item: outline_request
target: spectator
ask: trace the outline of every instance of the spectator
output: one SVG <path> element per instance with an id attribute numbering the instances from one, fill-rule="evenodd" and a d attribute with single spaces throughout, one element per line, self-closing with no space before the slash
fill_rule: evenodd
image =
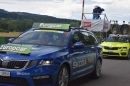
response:
<path id="1" fill-rule="evenodd" d="M 99 6 L 97 6 L 98 12 L 99 13 L 98 18 L 100 18 L 100 16 L 104 10 L 104 9 Z"/>
<path id="2" fill-rule="evenodd" d="M 99 17 L 98 12 L 99 14 L 99 11 L 98 6 L 95 6 L 93 10 L 93 19 L 98 19 Z"/>
<path id="3" fill-rule="evenodd" d="M 93 19 L 99 19 L 100 17 L 100 16 L 104 10 L 104 9 L 99 6 L 95 6 L 95 8 L 93 10 Z M 97 13 L 97 14 L 96 15 L 96 13 Z"/>

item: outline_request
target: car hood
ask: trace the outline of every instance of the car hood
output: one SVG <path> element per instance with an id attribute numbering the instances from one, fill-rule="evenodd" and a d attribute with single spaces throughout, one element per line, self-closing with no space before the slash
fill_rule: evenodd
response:
<path id="1" fill-rule="evenodd" d="M 68 52 L 65 47 L 61 47 L 49 46 L 43 46 L 31 45 L 27 45 L 31 47 L 31 50 L 29 54 L 24 54 L 12 52 L 0 52 L 0 58 L 3 59 L 7 57 L 8 57 L 8 60 L 17 60 L 15 59 L 20 60 L 27 60 L 42 59 L 52 59 L 57 57 L 62 56 L 68 53 Z"/>
<path id="2" fill-rule="evenodd" d="M 129 43 L 117 42 L 104 42 L 100 45 L 103 46 L 116 47 L 126 47 L 130 44 Z"/>

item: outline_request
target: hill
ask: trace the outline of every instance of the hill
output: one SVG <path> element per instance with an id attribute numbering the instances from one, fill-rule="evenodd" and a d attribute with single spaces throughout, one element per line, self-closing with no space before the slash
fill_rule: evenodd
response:
<path id="1" fill-rule="evenodd" d="M 32 20 L 36 22 L 42 22 L 51 23 L 49 22 L 54 23 L 66 23 L 75 22 L 79 22 L 79 20 L 64 19 L 54 17 L 46 15 L 42 15 L 29 13 L 25 12 L 9 12 L 3 9 L 0 9 L 0 18 L 8 19 L 21 20 Z"/>

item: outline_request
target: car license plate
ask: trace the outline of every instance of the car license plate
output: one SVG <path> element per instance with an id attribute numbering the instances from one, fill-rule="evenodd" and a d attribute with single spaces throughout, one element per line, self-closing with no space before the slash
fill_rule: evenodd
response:
<path id="1" fill-rule="evenodd" d="M 10 76 L 10 72 L 4 71 L 0 71 L 0 76 Z"/>
<path id="2" fill-rule="evenodd" d="M 111 50 L 107 51 L 112 53 L 114 51 Z"/>

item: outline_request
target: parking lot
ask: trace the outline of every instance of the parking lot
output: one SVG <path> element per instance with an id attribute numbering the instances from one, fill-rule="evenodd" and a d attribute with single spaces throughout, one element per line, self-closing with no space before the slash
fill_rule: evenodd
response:
<path id="1" fill-rule="evenodd" d="M 71 82 L 70 82 L 69 86 L 130 86 L 129 82 L 130 84 L 130 60 L 127 60 L 123 58 L 107 57 L 105 58 L 103 58 L 102 73 L 101 77 L 98 79 L 91 79 L 90 77 L 86 76 L 78 79 Z"/>

